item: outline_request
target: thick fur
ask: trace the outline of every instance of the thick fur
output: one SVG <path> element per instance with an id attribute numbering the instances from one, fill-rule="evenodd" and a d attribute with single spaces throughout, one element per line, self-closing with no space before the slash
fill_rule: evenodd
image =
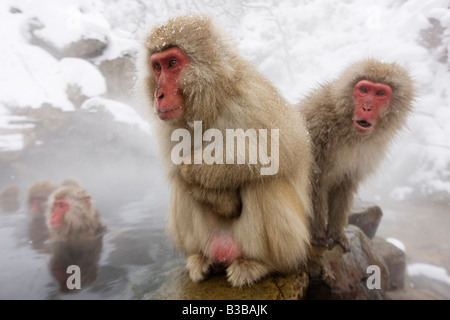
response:
<path id="1" fill-rule="evenodd" d="M 305 116 L 313 144 L 313 151 L 315 162 L 313 177 L 313 202 L 314 216 L 311 222 L 313 242 L 320 245 L 330 245 L 334 239 L 347 247 L 347 243 L 343 230 L 347 222 L 347 217 L 352 205 L 353 195 L 362 181 L 375 171 L 381 161 L 385 156 L 390 142 L 398 131 L 405 127 L 407 116 L 411 113 L 415 90 L 413 82 L 405 69 L 396 64 L 382 63 L 371 59 L 367 59 L 353 64 L 344 71 L 339 78 L 318 88 L 308 96 L 299 104 L 298 109 Z M 367 134 L 360 134 L 353 128 L 352 121 L 355 104 L 353 96 L 353 89 L 356 83 L 364 79 L 389 85 L 392 90 L 390 107 L 383 109 L 380 113 L 373 131 Z"/>
<path id="2" fill-rule="evenodd" d="M 84 189 L 80 187 L 64 187 L 57 190 L 50 196 L 46 216 L 47 225 L 50 231 L 50 238 L 52 241 L 85 240 L 91 240 L 101 235 L 104 228 L 99 214 L 90 201 L 90 197 Z M 70 206 L 69 210 L 65 213 L 63 226 L 56 228 L 51 228 L 50 221 L 52 214 L 54 201 L 62 199 L 69 201 Z"/>
<path id="3" fill-rule="evenodd" d="M 41 199 L 40 211 L 43 216 L 47 208 L 47 201 L 49 197 L 54 191 L 58 189 L 58 184 L 49 181 L 40 181 L 33 184 L 28 190 L 27 202 L 30 209 L 33 199 L 37 198 Z"/>
<path id="4" fill-rule="evenodd" d="M 213 235 L 225 229 L 232 233 L 243 254 L 242 258 L 233 261 L 226 269 L 229 281 L 233 286 L 249 285 L 271 272 L 290 272 L 306 261 L 309 248 L 308 218 L 311 212 L 309 179 L 312 157 L 304 119 L 289 106 L 270 82 L 261 75 L 252 64 L 239 56 L 235 47 L 227 36 L 206 16 L 189 15 L 175 18 L 162 25 L 154 27 L 147 36 L 138 60 L 139 81 L 138 88 L 150 108 L 154 108 L 153 100 L 156 84 L 149 63 L 151 55 L 171 47 L 179 47 L 189 58 L 190 64 L 182 74 L 179 83 L 185 102 L 184 114 L 180 119 L 156 122 L 163 159 L 172 183 L 172 195 L 170 204 L 168 228 L 176 246 L 187 255 L 187 264 L 192 280 L 199 281 L 205 278 L 214 262 L 209 255 L 209 243 Z M 260 169 L 264 166 L 259 162 L 255 164 L 212 164 L 174 165 L 170 159 L 172 149 L 178 142 L 170 142 L 171 133 L 178 128 L 188 129 L 193 137 L 192 121 L 202 121 L 204 131 L 210 128 L 219 129 L 225 138 L 225 129 L 270 129 L 279 129 L 279 172 L 271 176 L 261 176 Z M 225 208 L 230 208 L 230 214 L 216 214 Z M 267 149 L 271 150 L 270 137 Z M 246 154 L 250 147 L 247 142 Z"/>

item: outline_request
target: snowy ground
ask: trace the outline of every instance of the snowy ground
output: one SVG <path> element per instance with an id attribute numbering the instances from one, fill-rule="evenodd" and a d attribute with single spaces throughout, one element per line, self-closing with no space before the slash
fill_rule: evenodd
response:
<path id="1" fill-rule="evenodd" d="M 136 0 L 93 1 L 85 0 L 2 0 L 0 5 L 0 152 L 20 149 L 25 146 L 19 130 L 31 129 L 33 125 L 22 121 L 24 116 L 15 115 L 15 110 L 26 108 L 41 108 L 44 103 L 65 111 L 76 109 L 65 93 L 68 85 L 77 85 L 88 99 L 82 108 L 87 109 L 100 100 L 118 121 L 134 123 L 149 133 L 148 126 L 130 106 L 103 98 L 106 90 L 105 80 L 95 65 L 101 60 L 114 58 L 124 51 L 136 49 L 147 27 L 174 15 L 189 12 L 206 12 L 221 21 L 236 41 L 240 52 L 257 66 L 279 89 L 290 102 L 295 103 L 319 83 L 332 79 L 351 62 L 362 58 L 371 57 L 388 62 L 397 62 L 409 69 L 416 80 L 418 93 L 413 116 L 392 147 L 389 155 L 375 177 L 366 183 L 360 194 L 364 199 L 376 201 L 396 201 L 404 204 L 418 198 L 424 203 L 438 202 L 443 209 L 450 212 L 450 0 L 444 0 L 384 0 L 372 2 L 354 0 L 340 1 L 296 1 L 232 0 L 224 2 L 215 0 L 172 0 L 166 1 Z M 94 39 L 108 39 L 108 46 L 101 57 L 90 59 L 68 58 L 58 59 L 40 47 L 30 44 L 28 21 L 36 17 L 44 26 L 36 32 L 42 38 L 62 47 L 85 36 Z M 418 273 L 433 270 L 414 265 L 408 270 Z"/>

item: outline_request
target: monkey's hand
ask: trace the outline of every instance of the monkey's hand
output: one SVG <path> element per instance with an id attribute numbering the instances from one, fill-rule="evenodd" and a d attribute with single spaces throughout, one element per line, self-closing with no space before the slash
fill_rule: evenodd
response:
<path id="1" fill-rule="evenodd" d="M 240 216 L 242 205 L 240 196 L 239 189 L 231 190 L 226 190 L 210 189 L 204 188 L 197 184 L 189 184 L 189 190 L 193 198 L 198 201 L 203 203 L 208 206 L 209 206 L 212 211 L 217 214 L 227 218 L 235 218 Z"/>
<path id="2" fill-rule="evenodd" d="M 212 165 L 204 164 L 185 164 L 183 163 L 179 166 L 181 175 L 184 179 L 184 180 L 190 184 L 197 184 L 204 188 L 220 190 L 235 190 L 253 179 L 269 176 L 261 176 L 257 165 L 237 164 L 210 164 Z"/>

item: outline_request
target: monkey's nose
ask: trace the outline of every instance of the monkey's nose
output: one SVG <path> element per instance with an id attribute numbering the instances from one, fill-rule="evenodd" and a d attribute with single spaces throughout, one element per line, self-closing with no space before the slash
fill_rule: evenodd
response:
<path id="1" fill-rule="evenodd" d="M 160 100 L 164 98 L 164 93 L 162 93 L 158 95 L 157 98 L 159 100 Z"/>

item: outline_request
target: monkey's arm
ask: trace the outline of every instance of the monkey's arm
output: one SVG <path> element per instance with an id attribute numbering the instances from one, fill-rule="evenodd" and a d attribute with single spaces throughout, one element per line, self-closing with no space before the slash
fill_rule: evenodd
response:
<path id="1" fill-rule="evenodd" d="M 188 187 L 191 194 L 194 199 L 205 204 L 209 206 L 213 212 L 219 215 L 223 216 L 227 218 L 232 218 L 240 216 L 242 205 L 241 198 L 239 193 L 239 189 L 233 189 L 229 190 L 223 189 L 208 189 L 201 186 L 197 184 L 190 184 Z"/>
<path id="2" fill-rule="evenodd" d="M 236 190 L 241 186 L 253 180 L 262 178 L 263 177 L 271 177 L 261 175 L 260 170 L 261 167 L 257 165 L 239 164 L 180 164 L 180 170 L 181 174 L 186 181 L 191 184 L 197 184 L 204 188 L 220 190 Z"/>

